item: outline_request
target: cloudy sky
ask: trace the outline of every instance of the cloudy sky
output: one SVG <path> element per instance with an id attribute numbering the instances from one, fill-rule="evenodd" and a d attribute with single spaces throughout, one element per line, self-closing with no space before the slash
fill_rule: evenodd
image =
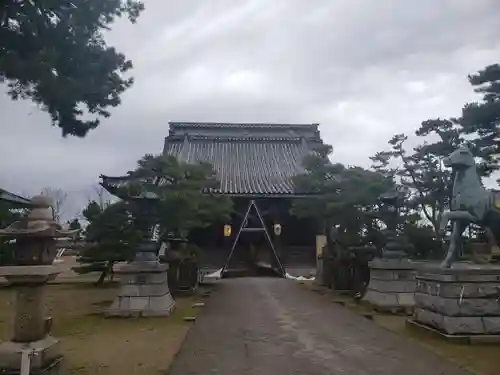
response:
<path id="1" fill-rule="evenodd" d="M 66 215 L 76 213 L 86 201 L 100 174 L 119 175 L 133 168 L 136 160 L 146 153 L 160 153 L 168 128 L 168 121 L 273 122 L 319 123 L 323 139 L 334 146 L 334 161 L 369 166 L 369 156 L 384 148 L 388 139 L 396 132 L 412 133 L 423 119 L 458 115 L 463 104 L 475 98 L 466 78 L 467 74 L 500 60 L 500 3 L 496 0 L 217 0 L 145 0 L 146 9 L 135 26 L 125 21 L 116 23 L 107 40 L 133 60 L 136 83 L 123 97 L 123 104 L 96 130 L 83 139 L 61 137 L 59 129 L 51 128 L 49 116 L 28 102 L 12 102 L 4 93 L 0 93 L 0 186 L 18 194 L 33 195 L 46 186 L 62 188 L 72 197 Z"/>

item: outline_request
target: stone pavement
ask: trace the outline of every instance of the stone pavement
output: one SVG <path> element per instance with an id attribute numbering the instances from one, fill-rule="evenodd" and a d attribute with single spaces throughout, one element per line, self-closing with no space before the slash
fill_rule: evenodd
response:
<path id="1" fill-rule="evenodd" d="M 243 278 L 222 280 L 206 304 L 169 371 L 169 375 L 286 375 L 290 374 L 323 375 L 467 375 L 471 374 L 446 361 L 419 345 L 380 327 L 368 320 L 303 288 L 294 281 L 275 278 Z"/>

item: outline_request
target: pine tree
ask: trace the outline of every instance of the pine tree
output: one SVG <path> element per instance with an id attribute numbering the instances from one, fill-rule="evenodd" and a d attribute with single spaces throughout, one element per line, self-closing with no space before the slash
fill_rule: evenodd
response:
<path id="1" fill-rule="evenodd" d="M 362 240 L 361 230 L 370 225 L 365 214 L 376 202 L 379 195 L 388 190 L 392 185 L 392 181 L 379 172 L 370 171 L 359 167 L 346 167 L 340 163 L 335 164 L 331 163 L 328 157 L 332 150 L 331 146 L 324 146 L 314 154 L 305 158 L 303 164 L 307 172 L 294 177 L 293 181 L 297 192 L 311 193 L 310 198 L 295 200 L 292 206 L 291 213 L 300 218 L 314 218 L 318 221 L 319 229 L 326 232 L 332 225 L 339 225 L 338 230 L 345 244 L 350 245 L 359 244 Z"/>
<path id="2" fill-rule="evenodd" d="M 9 94 L 14 99 L 25 98 L 33 101 L 50 114 L 54 125 L 61 128 L 63 136 L 70 135 L 84 137 L 88 131 L 97 127 L 100 122 L 99 117 L 106 117 L 110 115 L 109 108 L 121 104 L 120 95 L 133 84 L 133 79 L 123 75 L 132 68 L 132 63 L 125 56 L 106 44 L 103 34 L 117 18 L 126 16 L 134 23 L 145 6 L 139 0 L 91 0 L 83 1 L 53 0 L 49 1 L 13 0 L 1 0 L 0 5 L 0 82 L 4 81 L 8 84 Z"/>
<path id="3" fill-rule="evenodd" d="M 469 82 L 474 87 L 476 92 L 482 95 L 481 101 L 470 103 L 465 105 L 462 111 L 462 116 L 458 121 L 461 126 L 464 133 L 473 136 L 472 143 L 474 155 L 480 158 L 480 162 L 478 168 L 483 176 L 487 176 L 500 168 L 498 156 L 500 153 L 500 64 L 494 64 L 486 67 L 475 74 L 469 76 Z"/>
<path id="4" fill-rule="evenodd" d="M 92 272 L 102 272 L 96 284 L 101 286 L 107 276 L 113 277 L 113 267 L 116 262 L 132 260 L 142 233 L 136 228 L 135 221 L 130 206 L 127 202 L 121 201 L 110 205 L 104 208 L 100 208 L 96 201 L 91 201 L 82 213 L 89 222 L 86 233 L 86 242 L 87 244 L 77 260 L 81 265 L 73 268 L 74 271 L 80 274 Z"/>
<path id="5" fill-rule="evenodd" d="M 174 233 L 179 236 L 184 237 L 193 229 L 206 227 L 216 222 L 224 222 L 229 219 L 232 208 L 232 200 L 215 192 L 219 185 L 211 165 L 206 163 L 190 164 L 180 162 L 172 156 L 161 156 L 146 155 L 138 162 L 138 166 L 130 175 L 133 182 L 127 187 L 127 191 L 121 192 L 125 196 L 147 196 L 156 198 L 153 212 L 161 229 L 160 238 L 170 233 Z"/>

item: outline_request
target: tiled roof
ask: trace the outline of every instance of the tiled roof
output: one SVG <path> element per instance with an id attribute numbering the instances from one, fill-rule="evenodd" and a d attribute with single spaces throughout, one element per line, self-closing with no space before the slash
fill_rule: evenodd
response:
<path id="1" fill-rule="evenodd" d="M 190 163 L 200 161 L 209 162 L 214 168 L 221 185 L 221 192 L 231 194 L 293 194 L 293 187 L 290 180 L 291 177 L 302 172 L 301 161 L 308 151 L 301 143 L 295 143 L 279 141 L 273 142 L 245 141 L 213 141 L 196 140 L 187 142 L 166 142 L 164 153 L 177 157 L 179 161 Z"/>
<path id="2" fill-rule="evenodd" d="M 4 201 L 8 202 L 12 204 L 23 206 L 30 206 L 32 201 L 28 199 L 9 192 L 5 190 L 0 188 L 0 201 Z"/>
<path id="3" fill-rule="evenodd" d="M 258 123 L 203 123 L 181 122 L 170 122 L 169 139 L 183 139 L 187 134 L 190 138 L 197 137 L 224 138 L 245 138 L 266 139 L 279 138 L 290 139 L 297 138 L 299 139 L 304 138 L 311 141 L 320 140 L 318 124 L 280 124 Z"/>
<path id="4" fill-rule="evenodd" d="M 220 192 L 225 194 L 238 195 L 288 195 L 296 193 L 291 180 L 293 176 L 304 172 L 302 165 L 303 158 L 312 151 L 315 144 L 321 143 L 317 124 L 265 124 L 199 123 L 170 123 L 170 135 L 165 139 L 164 154 L 175 156 L 180 161 L 190 163 L 201 161 L 211 163 L 221 184 Z"/>
<path id="5" fill-rule="evenodd" d="M 319 133 L 317 124 L 252 124 L 216 123 L 181 123 L 175 122 L 170 124 L 170 133 L 165 139 L 163 154 L 175 156 L 179 161 L 188 163 L 207 162 L 213 166 L 220 182 L 220 193 L 232 195 L 261 196 L 289 196 L 300 192 L 295 191 L 291 180 L 293 176 L 304 172 L 302 165 L 303 158 L 314 150 L 315 145 L 322 143 Z M 127 177 L 109 177 L 103 176 L 103 185 L 119 186 L 126 183 Z"/>

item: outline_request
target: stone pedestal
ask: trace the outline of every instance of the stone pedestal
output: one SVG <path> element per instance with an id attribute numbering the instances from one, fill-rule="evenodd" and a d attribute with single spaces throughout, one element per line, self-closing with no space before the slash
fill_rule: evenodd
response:
<path id="1" fill-rule="evenodd" d="M 115 272 L 120 275 L 121 285 L 118 294 L 107 313 L 108 316 L 132 317 L 149 316 L 168 316 L 175 307 L 175 303 L 172 297 L 168 286 L 167 275 L 168 266 L 155 261 L 136 261 L 123 266 Z"/>
<path id="2" fill-rule="evenodd" d="M 14 325 L 14 333 L 11 341 L 0 343 L 0 372 L 8 374 L 19 374 L 21 370 L 21 363 L 30 368 L 29 374 L 58 374 L 60 361 L 62 357 L 59 346 L 59 341 L 50 335 L 50 321 L 45 317 L 44 294 L 45 285 L 50 280 L 54 279 L 61 271 L 58 267 L 50 265 L 43 265 L 39 266 L 14 266 L 0 267 L 0 276 L 5 277 L 9 283 L 16 288 L 16 295 Z"/>
<path id="3" fill-rule="evenodd" d="M 376 258 L 369 263 L 370 271 L 370 280 L 363 301 L 367 302 L 374 306 L 378 311 L 388 311 L 407 310 L 413 308 L 414 304 L 414 295 L 416 288 L 415 274 L 417 265 L 407 259 L 388 259 Z"/>
<path id="4" fill-rule="evenodd" d="M 433 328 L 447 335 L 500 335 L 500 265 L 480 265 L 457 263 L 447 270 L 436 267 L 429 267 L 421 268 L 416 276 L 417 282 L 417 289 L 415 295 L 415 306 L 413 318 L 414 322 Z"/>
<path id="5" fill-rule="evenodd" d="M 321 258 L 317 258 L 316 263 L 316 267 L 315 278 L 313 283 L 316 285 L 321 286 L 327 286 L 327 284 L 325 281 L 325 267 L 324 260 L 321 256 Z"/>

